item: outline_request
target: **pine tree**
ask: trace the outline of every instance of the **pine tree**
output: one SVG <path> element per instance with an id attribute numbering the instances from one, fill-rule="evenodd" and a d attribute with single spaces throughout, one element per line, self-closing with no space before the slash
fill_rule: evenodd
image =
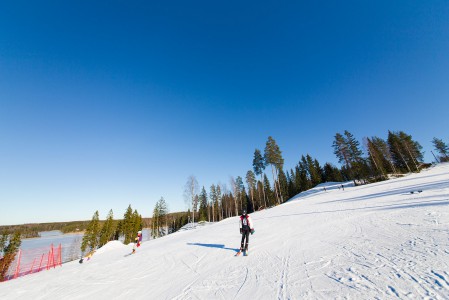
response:
<path id="1" fill-rule="evenodd" d="M 99 215 L 98 211 L 96 211 L 93 216 L 89 224 L 83 237 L 81 247 L 81 251 L 85 253 L 86 249 L 90 252 L 94 250 L 98 247 L 99 243 L 100 226 L 99 219 Z"/>
<path id="2" fill-rule="evenodd" d="M 410 162 L 411 160 L 411 165 L 413 165 L 416 171 L 420 171 L 419 167 L 423 161 L 423 158 L 422 147 L 418 142 L 413 140 L 411 135 L 409 135 L 402 131 L 399 132 L 399 137 L 406 151 L 406 157 L 407 155 Z"/>
<path id="3" fill-rule="evenodd" d="M 283 201 L 282 196 L 280 193 L 280 187 L 279 182 L 275 179 L 278 178 L 278 172 L 283 168 L 284 160 L 280 149 L 275 140 L 270 136 L 269 136 L 265 146 L 264 155 L 265 162 L 271 166 L 274 184 L 274 188 L 277 201 L 279 204 Z"/>
<path id="4" fill-rule="evenodd" d="M 109 212 L 105 222 L 104 223 L 100 232 L 99 245 L 100 248 L 108 242 L 114 239 L 116 228 L 117 225 L 113 218 L 113 213 L 112 208 Z"/>
<path id="5" fill-rule="evenodd" d="M 434 137 L 432 141 L 434 148 L 439 154 L 440 155 L 439 159 L 441 162 L 448 161 L 449 161 L 449 146 L 445 143 L 444 143 L 442 139 L 437 139 L 439 138 Z"/>
<path id="6" fill-rule="evenodd" d="M 263 182 L 264 169 L 265 169 L 266 164 L 264 158 L 261 153 L 260 149 L 255 149 L 253 161 L 253 169 L 255 174 L 259 176 L 260 176 L 260 181 Z M 264 203 L 265 207 L 267 207 L 267 201 L 264 188 L 262 190 Z M 261 198 L 260 194 L 259 197 Z"/>
<path id="7" fill-rule="evenodd" d="M 419 166 L 423 160 L 422 148 L 419 143 L 413 140 L 411 136 L 401 131 L 399 132 L 393 132 L 389 131 L 388 136 L 388 143 L 391 154 L 395 167 L 403 172 L 412 172 L 412 169 L 419 171 Z"/>
<path id="8" fill-rule="evenodd" d="M 373 147 L 379 153 L 379 157 L 381 161 L 381 164 L 388 174 L 389 173 L 395 173 L 397 172 L 395 167 L 390 149 L 388 143 L 384 140 L 378 137 L 374 136 L 370 140 Z"/>
<path id="9" fill-rule="evenodd" d="M 354 184 L 356 184 L 355 178 L 356 179 L 360 180 L 368 175 L 368 170 L 366 162 L 362 156 L 363 152 L 360 148 L 360 144 L 349 131 L 345 130 L 343 135 L 337 133 L 333 144 L 334 153 L 342 164 L 344 163 L 344 165 L 350 177 L 354 180 Z"/>
<path id="10" fill-rule="evenodd" d="M 334 153 L 337 157 L 338 158 L 338 162 L 345 165 L 347 169 L 350 169 L 350 164 L 351 162 L 350 157 L 350 153 L 348 145 L 344 137 L 339 133 L 337 133 L 334 138 L 335 138 L 334 142 L 333 143 Z"/>

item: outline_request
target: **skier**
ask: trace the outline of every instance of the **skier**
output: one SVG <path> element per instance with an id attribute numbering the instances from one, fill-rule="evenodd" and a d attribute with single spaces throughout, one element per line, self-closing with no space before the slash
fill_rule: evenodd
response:
<path id="1" fill-rule="evenodd" d="M 249 233 L 253 234 L 255 232 L 254 228 L 254 224 L 251 218 L 247 213 L 246 210 L 243 210 L 242 214 L 239 221 L 240 233 L 242 234 L 241 245 L 240 250 L 238 254 L 240 254 L 243 250 L 245 253 L 245 255 L 248 255 Z M 246 239 L 246 244 L 245 242 Z"/>

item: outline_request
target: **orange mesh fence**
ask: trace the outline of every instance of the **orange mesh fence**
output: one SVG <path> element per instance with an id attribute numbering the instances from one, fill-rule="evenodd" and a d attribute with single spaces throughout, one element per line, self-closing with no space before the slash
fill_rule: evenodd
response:
<path id="1" fill-rule="evenodd" d="M 18 277 L 42 271 L 43 270 L 48 270 L 52 268 L 56 268 L 58 266 L 62 266 L 63 249 L 60 243 L 56 248 L 53 244 L 49 247 L 44 248 L 24 249 L 20 249 L 16 255 L 14 260 L 9 267 L 5 274 L 6 274 L 4 280 L 14 279 Z"/>

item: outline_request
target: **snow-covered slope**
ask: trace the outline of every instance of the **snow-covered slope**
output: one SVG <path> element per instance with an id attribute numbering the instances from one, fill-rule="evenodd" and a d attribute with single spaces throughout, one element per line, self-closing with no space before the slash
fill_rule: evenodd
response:
<path id="1" fill-rule="evenodd" d="M 333 299 L 344 298 L 359 299 L 420 298 L 449 299 L 449 163 L 402 178 L 359 187 L 347 187 L 343 190 L 319 187 L 313 192 L 301 194 L 281 206 L 252 214 L 256 231 L 250 238 L 250 257 L 234 257 L 240 238 L 237 218 L 231 218 L 215 224 L 181 232 L 144 243 L 135 255 L 125 257 L 131 250 L 130 246 L 112 244 L 95 254 L 91 260 L 81 264 L 73 262 L 51 271 L 46 271 L 0 284 L 0 299 L 257 299 Z"/>

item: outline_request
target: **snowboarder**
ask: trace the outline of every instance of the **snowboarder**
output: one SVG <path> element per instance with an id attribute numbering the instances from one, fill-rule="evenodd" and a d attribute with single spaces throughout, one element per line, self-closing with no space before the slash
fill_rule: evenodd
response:
<path id="1" fill-rule="evenodd" d="M 89 260 L 90 260 L 93 255 L 95 252 L 95 250 L 93 250 L 89 252 L 86 257 L 88 261 Z M 80 264 L 84 262 L 84 258 L 82 256 L 79 262 Z"/>
<path id="2" fill-rule="evenodd" d="M 239 221 L 240 233 L 242 234 L 241 245 L 239 253 L 243 251 L 245 252 L 245 255 L 248 255 L 249 233 L 253 234 L 255 232 L 254 228 L 254 224 L 251 218 L 247 213 L 246 210 L 243 210 L 242 214 Z"/>
<path id="3" fill-rule="evenodd" d="M 137 247 L 140 247 L 142 240 L 142 232 L 140 231 L 139 230 L 136 239 L 135 237 L 135 242 L 133 248 L 132 253 L 135 253 Z"/>

